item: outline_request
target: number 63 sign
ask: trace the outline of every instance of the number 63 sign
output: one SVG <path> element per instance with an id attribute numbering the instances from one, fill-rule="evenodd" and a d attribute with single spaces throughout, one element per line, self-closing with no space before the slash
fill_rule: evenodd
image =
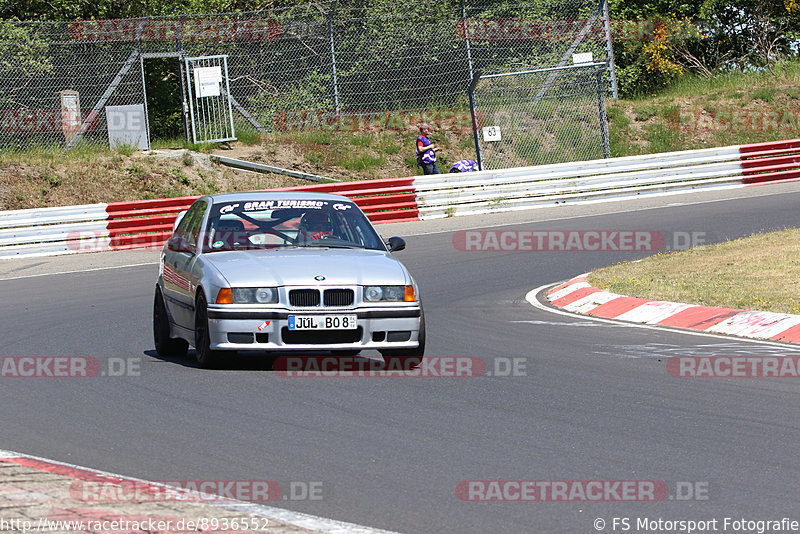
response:
<path id="1" fill-rule="evenodd" d="M 500 127 L 494 126 L 488 126 L 482 128 L 484 142 L 488 142 L 501 141 L 501 134 Z"/>

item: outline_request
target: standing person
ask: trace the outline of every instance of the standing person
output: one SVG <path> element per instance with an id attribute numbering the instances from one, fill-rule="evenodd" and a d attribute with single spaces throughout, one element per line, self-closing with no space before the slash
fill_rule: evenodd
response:
<path id="1" fill-rule="evenodd" d="M 436 153 L 440 148 L 433 144 L 428 137 L 431 131 L 430 125 L 426 123 L 419 124 L 420 135 L 417 138 L 416 150 L 417 154 L 417 160 L 418 166 L 422 167 L 423 171 L 425 175 L 434 174 L 442 174 L 436 163 Z"/>

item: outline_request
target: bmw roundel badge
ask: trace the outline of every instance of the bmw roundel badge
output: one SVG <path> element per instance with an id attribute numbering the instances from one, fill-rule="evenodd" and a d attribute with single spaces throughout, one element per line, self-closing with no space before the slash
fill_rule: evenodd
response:
<path id="1" fill-rule="evenodd" d="M 325 280 L 325 277 L 321 275 L 318 275 L 313 278 L 317 281 L 321 281 Z"/>

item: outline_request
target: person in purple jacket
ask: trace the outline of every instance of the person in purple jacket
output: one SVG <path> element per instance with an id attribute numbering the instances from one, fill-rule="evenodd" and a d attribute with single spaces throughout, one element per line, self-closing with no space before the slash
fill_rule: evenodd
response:
<path id="1" fill-rule="evenodd" d="M 442 174 L 436 163 L 436 151 L 440 150 L 440 147 L 434 145 L 428 137 L 431 131 L 430 125 L 426 123 L 419 124 L 420 135 L 417 138 L 416 142 L 417 164 L 422 167 L 424 175 L 435 174 Z"/>
<path id="2" fill-rule="evenodd" d="M 472 160 L 465 159 L 457 162 L 452 165 L 449 171 L 450 173 L 461 172 L 470 172 L 479 170 L 477 162 Z"/>

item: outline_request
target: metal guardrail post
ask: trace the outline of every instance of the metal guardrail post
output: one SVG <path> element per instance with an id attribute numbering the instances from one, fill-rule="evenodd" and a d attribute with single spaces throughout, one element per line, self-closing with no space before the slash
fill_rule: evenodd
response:
<path id="1" fill-rule="evenodd" d="M 601 136 L 604 158 L 610 158 L 610 141 L 609 136 L 607 116 L 605 104 L 605 96 L 603 87 L 602 72 L 599 68 L 596 72 L 597 88 Z"/>
<path id="2" fill-rule="evenodd" d="M 608 0 L 602 0 L 603 4 L 603 16 L 608 64 L 608 70 L 611 84 L 612 96 L 614 100 L 618 99 L 618 88 L 615 70 L 615 64 L 612 39 L 610 24 L 610 20 Z"/>
<path id="3" fill-rule="evenodd" d="M 335 113 L 338 120 L 340 111 L 339 104 L 338 84 L 336 67 L 335 44 L 333 26 L 333 17 L 336 10 L 337 2 L 338 1 L 334 0 L 331 10 L 328 15 L 328 28 L 330 47 L 331 59 L 332 77 Z"/>
<path id="4" fill-rule="evenodd" d="M 483 170 L 482 158 L 478 128 L 477 118 L 475 112 L 474 91 L 480 79 L 480 72 L 474 73 L 468 89 L 468 94 L 471 118 L 476 156 L 479 170 Z"/>

